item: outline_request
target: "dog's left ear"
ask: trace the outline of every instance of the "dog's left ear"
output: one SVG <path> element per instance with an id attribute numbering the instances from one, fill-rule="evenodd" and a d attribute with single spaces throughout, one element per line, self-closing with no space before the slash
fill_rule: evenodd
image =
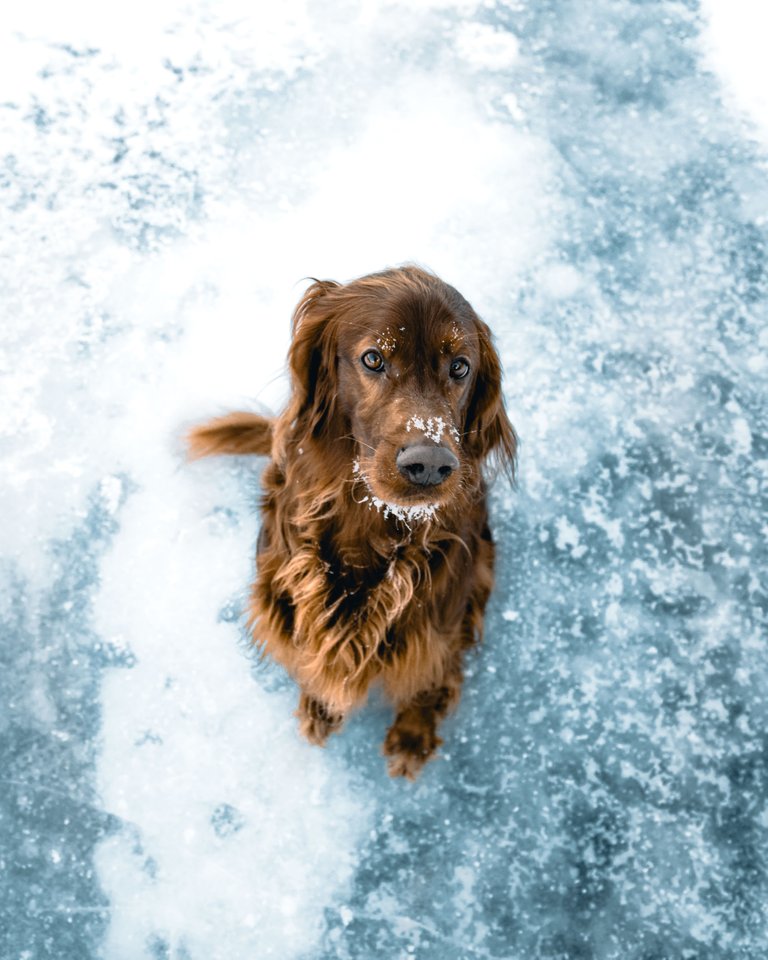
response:
<path id="1" fill-rule="evenodd" d="M 328 431 L 337 414 L 337 383 L 336 330 L 333 293 L 342 286 L 334 281 L 321 281 L 315 280 L 305 292 L 294 311 L 292 322 L 292 340 L 288 358 L 292 384 L 292 395 L 290 403 L 290 422 L 303 423 L 309 433 L 318 436 Z"/>
<path id="2" fill-rule="evenodd" d="M 480 355 L 479 368 L 475 371 L 474 380 L 466 414 L 464 430 L 464 445 L 471 454 L 481 460 L 490 457 L 494 458 L 502 469 L 514 480 L 517 449 L 517 436 L 505 410 L 501 384 L 502 374 L 500 361 L 492 340 L 490 329 L 484 322 L 476 318 L 477 341 Z"/>

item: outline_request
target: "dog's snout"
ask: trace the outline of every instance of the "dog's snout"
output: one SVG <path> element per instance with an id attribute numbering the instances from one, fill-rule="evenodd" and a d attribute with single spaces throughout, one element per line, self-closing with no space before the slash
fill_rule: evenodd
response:
<path id="1" fill-rule="evenodd" d="M 447 479 L 457 468 L 459 464 L 457 457 L 447 448 L 439 445 L 413 445 L 401 449 L 396 458 L 396 464 L 399 471 L 406 479 L 415 484 L 425 486 L 435 486 Z"/>

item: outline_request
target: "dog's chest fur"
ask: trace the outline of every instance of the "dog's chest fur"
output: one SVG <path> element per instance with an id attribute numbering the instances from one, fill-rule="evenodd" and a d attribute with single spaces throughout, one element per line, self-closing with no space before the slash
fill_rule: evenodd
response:
<path id="1" fill-rule="evenodd" d="M 342 711 L 364 698 L 370 684 L 378 680 L 399 694 L 418 691 L 438 677 L 456 646 L 456 633 L 467 605 L 466 575 L 470 557 L 478 551 L 469 525 L 459 533 L 438 524 L 419 524 L 409 531 L 392 518 L 379 517 L 373 525 L 367 507 L 354 503 L 339 514 L 344 520 L 322 519 L 298 527 L 285 523 L 278 506 L 267 497 L 263 508 L 264 530 L 258 564 L 259 573 L 253 596 L 251 620 L 265 649 L 291 671 L 305 688 Z M 485 515 L 484 501 L 476 506 Z M 353 523 L 356 513 L 361 525 Z"/>

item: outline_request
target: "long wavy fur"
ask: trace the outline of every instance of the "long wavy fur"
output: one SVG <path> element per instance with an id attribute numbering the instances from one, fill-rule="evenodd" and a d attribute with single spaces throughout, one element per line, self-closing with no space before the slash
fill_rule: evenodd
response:
<path id="1" fill-rule="evenodd" d="M 458 699 L 462 678 L 462 653 L 480 638 L 485 604 L 493 584 L 493 545 L 487 525 L 483 466 L 494 458 L 512 475 L 517 439 L 504 409 L 499 361 L 488 329 L 473 313 L 480 363 L 462 431 L 463 479 L 453 500 L 434 516 L 410 525 L 370 507 L 363 480 L 349 473 L 357 449 L 348 418 L 339 410 L 336 355 L 339 323 L 366 324 L 372 303 L 407 295 L 422 304 L 426 316 L 431 304 L 465 312 L 472 309 L 454 289 L 419 268 L 407 267 L 368 276 L 344 286 L 331 281 L 313 281 L 294 311 L 289 363 L 292 391 L 287 407 L 274 421 L 252 413 L 233 413 L 192 429 L 187 437 L 190 458 L 219 454 L 259 454 L 271 457 L 263 474 L 262 529 L 248 621 L 256 644 L 288 669 L 303 690 L 298 713 L 303 734 L 320 744 L 365 697 L 373 682 L 380 682 L 399 712 L 384 744 L 392 774 L 414 777 L 438 746 L 437 723 Z"/>

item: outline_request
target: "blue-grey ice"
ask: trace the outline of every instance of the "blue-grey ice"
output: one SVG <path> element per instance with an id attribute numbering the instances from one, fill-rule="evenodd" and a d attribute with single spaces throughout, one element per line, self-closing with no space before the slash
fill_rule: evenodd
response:
<path id="1" fill-rule="evenodd" d="M 217 2 L 59 3 L 31 0 L 3 13 L 0 53 L 0 959 L 29 960 L 757 960 L 768 955 L 768 689 L 766 564 L 768 448 L 768 82 L 762 60 L 767 15 L 744 0 L 488 0 Z M 509 411 L 522 439 L 518 489 L 497 483 L 492 512 L 500 559 L 484 644 L 472 658 L 461 707 L 445 726 L 445 748 L 416 785 L 388 780 L 379 750 L 389 712 L 376 700 L 322 751 L 297 738 L 294 684 L 273 666 L 253 660 L 242 623 L 258 528 L 258 463 L 227 461 L 184 465 L 179 438 L 188 423 L 238 406 L 282 404 L 289 315 L 307 276 L 346 279 L 409 260 L 426 265 L 458 287 L 497 333 Z"/>

